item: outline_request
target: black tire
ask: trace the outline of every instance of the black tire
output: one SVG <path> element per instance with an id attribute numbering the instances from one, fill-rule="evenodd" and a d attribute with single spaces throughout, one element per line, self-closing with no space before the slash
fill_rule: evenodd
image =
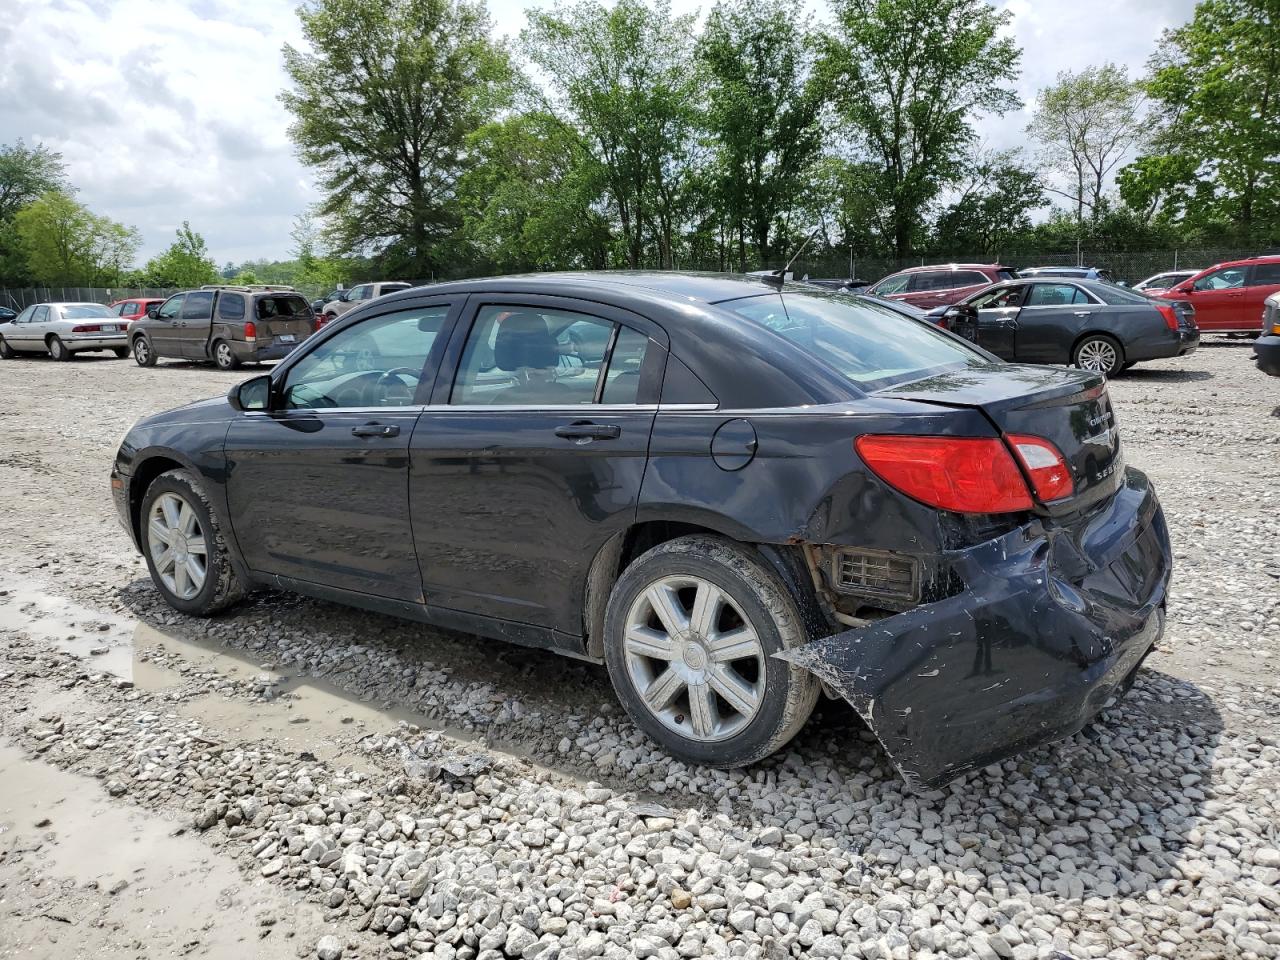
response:
<path id="1" fill-rule="evenodd" d="M 1072 365 L 1078 368 L 1101 372 L 1110 377 L 1120 372 L 1126 362 L 1123 347 L 1114 337 L 1104 334 L 1090 334 L 1081 338 L 1072 351 Z M 1096 358 L 1100 356 L 1110 356 L 1110 362 L 1106 367 L 1098 366 Z"/>
<path id="2" fill-rule="evenodd" d="M 222 339 L 214 342 L 212 350 L 214 362 L 219 369 L 226 370 L 234 370 L 240 367 L 241 363 L 234 353 L 230 344 Z"/>
<path id="3" fill-rule="evenodd" d="M 807 671 L 771 655 L 808 641 L 796 602 L 771 568 L 750 549 L 727 539 L 709 535 L 692 535 L 669 541 L 646 552 L 626 568 L 613 588 L 606 611 L 604 639 L 606 663 L 618 698 L 635 723 L 670 754 L 689 763 L 726 768 L 750 764 L 769 756 L 790 741 L 809 718 L 821 690 L 819 681 Z M 727 600 L 728 617 L 753 629 L 763 653 L 763 673 L 757 669 L 747 683 L 764 684 L 753 715 L 736 718 L 741 726 L 714 740 L 679 734 L 671 725 L 683 725 L 680 713 L 663 720 L 644 703 L 633 668 L 643 673 L 645 660 L 629 656 L 624 646 L 628 622 L 651 586 L 691 577 L 717 588 Z M 717 718 L 723 706 L 731 706 L 717 694 L 714 699 Z M 694 686 L 688 686 L 683 704 L 691 703 Z M 675 712 L 682 708 L 679 697 L 666 709 Z M 690 705 L 687 721 L 692 734 L 695 721 Z M 689 660 L 669 658 L 672 664 L 687 665 Z M 661 677 L 673 667 L 654 670 Z"/>
<path id="4" fill-rule="evenodd" d="M 145 335 L 141 335 L 134 338 L 132 345 L 132 352 L 136 363 L 143 367 L 152 367 L 156 366 L 157 358 L 153 346 Z"/>
<path id="5" fill-rule="evenodd" d="M 112 348 L 112 352 L 117 359 L 124 359 L 130 356 L 130 350 L 126 347 L 119 347 L 115 348 Z"/>
<path id="6" fill-rule="evenodd" d="M 68 362 L 74 358 L 74 353 L 68 349 L 58 336 L 52 334 L 47 341 L 47 346 L 52 357 L 55 361 Z"/>
<path id="7" fill-rule="evenodd" d="M 164 600 L 173 608 L 188 615 L 205 617 L 218 613 L 241 598 L 245 591 L 236 573 L 225 541 L 199 480 L 188 470 L 179 469 L 163 473 L 153 481 L 144 494 L 139 519 L 142 552 L 153 581 Z M 165 541 L 157 541 L 151 519 L 158 501 L 167 495 L 175 496 L 194 512 L 197 525 L 192 534 L 198 533 L 205 543 L 205 575 L 199 590 L 189 597 L 183 597 L 167 584 L 157 568 L 157 551 L 163 552 Z"/>
<path id="8" fill-rule="evenodd" d="M 0 359 L 4 359 L 7 360 L 16 358 L 17 352 L 5 341 L 3 337 L 0 337 Z"/>

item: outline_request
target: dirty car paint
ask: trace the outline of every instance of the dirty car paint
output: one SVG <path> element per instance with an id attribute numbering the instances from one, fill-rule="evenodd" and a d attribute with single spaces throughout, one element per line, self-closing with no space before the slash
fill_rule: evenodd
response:
<path id="1" fill-rule="evenodd" d="M 777 655 L 812 671 L 849 702 L 867 722 L 906 781 L 917 789 L 938 788 L 965 773 L 1035 746 L 1071 736 L 1089 723 L 1112 697 L 1125 690 L 1139 664 L 1162 633 L 1172 553 L 1164 517 L 1147 477 L 1129 468 L 1119 491 L 1104 506 L 1068 524 L 1036 520 L 1006 535 L 951 555 L 953 568 L 967 586 L 962 593 L 865 626 L 828 637 Z"/>

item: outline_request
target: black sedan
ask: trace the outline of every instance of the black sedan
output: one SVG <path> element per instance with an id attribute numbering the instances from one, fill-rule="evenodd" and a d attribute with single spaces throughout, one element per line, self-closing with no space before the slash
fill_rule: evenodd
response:
<path id="1" fill-rule="evenodd" d="M 0 305 L 0 324 L 8 323 L 14 320 L 17 315 L 17 311 L 11 309 Z"/>
<path id="2" fill-rule="evenodd" d="M 1171 552 L 1163 512 L 1145 475 L 1124 465 L 1105 379 L 1095 373 L 1006 364 L 934 325 L 849 296 L 758 277 L 601 272 L 465 281 L 408 290 L 362 305 L 311 338 L 274 369 L 216 398 L 143 419 L 128 432 L 114 460 L 110 485 L 121 517 L 168 605 L 189 615 L 210 616 L 256 587 L 270 586 L 605 663 L 621 702 L 639 727 L 683 760 L 722 767 L 752 763 L 781 748 L 804 725 L 824 685 L 854 706 L 911 784 L 937 786 L 975 768 L 1078 731 L 1126 687 L 1162 630 Z"/>
<path id="3" fill-rule="evenodd" d="M 1190 304 L 1160 301 L 1105 282 L 1084 280 L 1014 280 L 993 285 L 952 306 L 931 311 L 931 315 L 948 328 L 1002 358 L 1031 363 L 1067 364 L 1112 375 L 1143 361 L 1189 354 L 1198 347 L 1200 336 Z"/>

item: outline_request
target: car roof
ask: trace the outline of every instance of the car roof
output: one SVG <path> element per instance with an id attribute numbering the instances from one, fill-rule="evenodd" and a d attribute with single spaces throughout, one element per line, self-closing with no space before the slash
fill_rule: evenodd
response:
<path id="1" fill-rule="evenodd" d="M 1275 263 L 1280 262 L 1280 254 L 1267 254 L 1224 261 L 1198 270 L 1198 274 L 1206 273 L 1220 269 L 1235 266 L 1245 266 L 1256 263 Z"/>
<path id="2" fill-rule="evenodd" d="M 566 285 L 622 293 L 645 291 L 660 293 L 691 301 L 712 304 L 744 297 L 774 292 L 779 289 L 776 279 L 758 275 L 699 272 L 653 271 L 592 271 L 521 274 L 482 279 L 451 281 L 413 289 L 441 293 L 510 289 L 517 285 L 522 291 L 535 292 L 544 287 L 562 291 Z M 785 289 L 800 289 L 808 287 L 802 283 L 786 282 Z M 813 285 L 812 291 L 822 289 Z"/>
<path id="3" fill-rule="evenodd" d="M 1000 270 L 1009 268 L 1002 265 L 990 263 L 948 263 L 941 264 L 924 265 L 906 268 L 896 271 L 895 274 L 913 273 L 934 270 Z"/>
<path id="4" fill-rule="evenodd" d="M 59 307 L 70 306 L 106 306 L 100 303 L 89 301 L 46 301 L 32 305 L 35 306 L 55 306 Z"/>

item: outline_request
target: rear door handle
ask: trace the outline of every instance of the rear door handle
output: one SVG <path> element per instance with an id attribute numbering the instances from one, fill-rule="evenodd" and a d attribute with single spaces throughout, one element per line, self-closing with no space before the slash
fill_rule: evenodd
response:
<path id="1" fill-rule="evenodd" d="M 399 435 L 401 429 L 396 425 L 386 425 L 372 423 L 354 427 L 351 432 L 354 437 L 372 437 L 391 438 Z"/>
<path id="2" fill-rule="evenodd" d="M 598 424 L 587 421 L 580 421 L 571 424 L 557 427 L 554 432 L 557 437 L 568 439 L 583 440 L 602 440 L 619 438 L 621 431 L 620 426 L 615 424 Z"/>
<path id="3" fill-rule="evenodd" d="M 1078 317 L 1086 317 L 1091 315 L 1093 311 L 1085 310 L 1083 311 L 1073 311 L 1074 315 Z"/>

